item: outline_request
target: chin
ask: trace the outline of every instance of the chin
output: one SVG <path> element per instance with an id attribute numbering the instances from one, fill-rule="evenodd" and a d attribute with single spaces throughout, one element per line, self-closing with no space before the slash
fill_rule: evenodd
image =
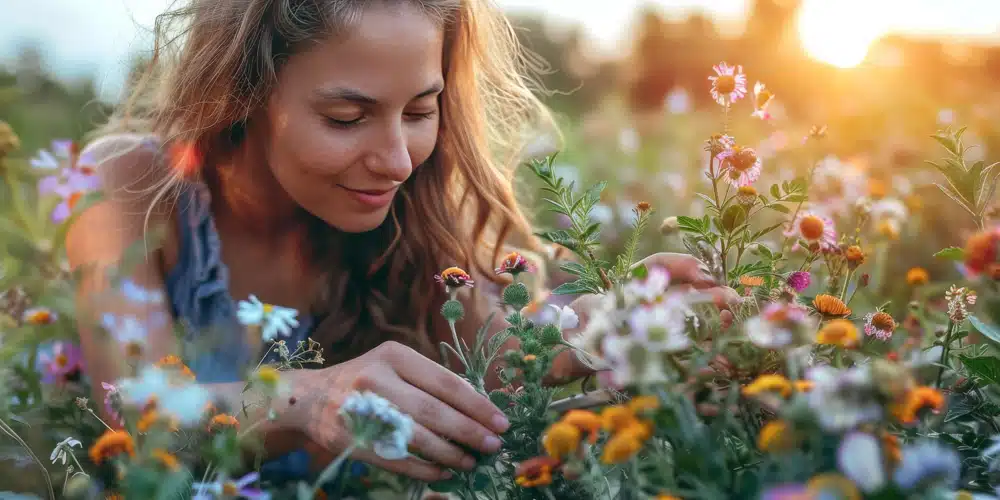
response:
<path id="1" fill-rule="evenodd" d="M 357 213 L 347 214 L 341 212 L 332 217 L 325 217 L 324 220 L 333 227 L 341 231 L 349 233 L 363 233 L 371 231 L 381 226 L 386 219 L 388 214 L 388 209 L 373 213 Z"/>

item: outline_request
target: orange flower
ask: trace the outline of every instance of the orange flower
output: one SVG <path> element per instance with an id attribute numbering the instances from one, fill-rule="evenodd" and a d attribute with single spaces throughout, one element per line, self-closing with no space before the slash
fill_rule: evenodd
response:
<path id="1" fill-rule="evenodd" d="M 647 212 L 651 209 L 651 207 L 650 203 L 644 201 L 640 201 L 642 202 L 637 203 L 635 207 L 636 211 L 641 214 Z"/>
<path id="2" fill-rule="evenodd" d="M 853 245 L 848 247 L 845 253 L 845 257 L 850 267 L 854 269 L 864 263 L 866 255 L 858 245 Z"/>
<path id="3" fill-rule="evenodd" d="M 515 276 L 523 272 L 532 272 L 536 269 L 527 259 L 517 252 L 512 252 L 506 256 L 499 266 L 494 272 L 498 275 L 508 273 Z M 442 279 L 447 279 L 445 275 L 452 269 L 457 269 L 456 267 L 445 271 L 441 275 Z"/>
<path id="4" fill-rule="evenodd" d="M 812 390 L 814 383 L 809 380 L 797 380 L 793 382 L 794 389 L 798 392 L 808 392 Z"/>
<path id="5" fill-rule="evenodd" d="M 142 433 L 147 433 L 155 424 L 162 422 L 167 424 L 167 428 L 172 432 L 176 432 L 178 429 L 178 423 L 172 419 L 168 420 L 163 419 L 156 409 L 156 405 L 152 405 L 145 410 L 137 423 L 137 430 Z"/>
<path id="6" fill-rule="evenodd" d="M 911 286 L 921 286 L 927 284 L 930 278 L 928 272 L 924 269 L 920 267 L 914 267 L 909 270 L 906 275 L 906 281 Z"/>
<path id="7" fill-rule="evenodd" d="M 840 299 L 832 295 L 824 294 L 818 294 L 813 301 L 813 305 L 816 311 L 825 317 L 843 317 L 851 314 L 851 309 Z"/>
<path id="8" fill-rule="evenodd" d="M 625 428 L 638 421 L 635 414 L 625 406 L 621 405 L 607 407 L 602 411 L 601 416 L 603 427 L 606 431 L 614 433 Z"/>
<path id="9" fill-rule="evenodd" d="M 975 234 L 967 240 L 964 252 L 965 256 L 965 265 L 969 272 L 973 274 L 979 274 L 984 272 L 992 264 L 996 263 L 998 251 L 998 246 L 1000 246 L 1000 227 L 995 229 Z"/>
<path id="10" fill-rule="evenodd" d="M 601 461 L 606 464 L 615 464 L 624 462 L 628 460 L 641 450 L 644 440 L 640 439 L 640 435 L 634 432 L 623 432 L 613 435 L 605 444 L 601 457 Z"/>
<path id="11" fill-rule="evenodd" d="M 552 483 L 552 470 L 560 465 L 560 461 L 548 456 L 538 456 L 520 463 L 517 467 L 515 473 L 515 481 L 517 485 L 526 488 L 540 486 L 546 486 Z"/>
<path id="12" fill-rule="evenodd" d="M 859 333 L 857 327 L 850 321 L 842 319 L 835 319 L 823 326 L 817 335 L 816 342 L 820 344 L 828 344 L 837 345 L 846 348 L 851 348 L 857 345 L 859 341 Z"/>
<path id="13" fill-rule="evenodd" d="M 898 464 L 901 460 L 901 450 L 898 438 L 893 434 L 886 432 L 882 434 L 881 440 L 883 448 L 883 453 L 888 461 L 893 465 Z"/>
<path id="14" fill-rule="evenodd" d="M 226 414 L 217 414 L 210 420 L 209 427 L 210 431 L 220 428 L 228 428 L 239 429 L 239 421 L 234 416 Z"/>
<path id="15" fill-rule="evenodd" d="M 561 422 L 574 426 L 582 433 L 588 434 L 588 439 L 591 444 L 595 443 L 598 437 L 598 433 L 602 426 L 602 422 L 601 417 L 592 411 L 584 410 L 570 410 L 561 418 Z"/>
<path id="16" fill-rule="evenodd" d="M 160 359 L 156 364 L 157 367 L 173 370 L 175 370 L 184 376 L 193 380 L 195 379 L 195 375 L 183 362 L 177 355 L 168 355 Z"/>
<path id="17" fill-rule="evenodd" d="M 744 286 L 749 287 L 757 287 L 762 286 L 764 282 L 764 278 L 760 276 L 754 276 L 744 275 L 739 277 L 739 283 Z"/>
<path id="18" fill-rule="evenodd" d="M 916 423 L 918 419 L 918 415 L 922 410 L 929 409 L 936 414 L 940 412 L 944 406 L 944 396 L 936 388 L 925 386 L 921 386 L 915 388 L 908 392 L 903 401 L 894 405 L 892 412 L 901 423 L 906 424 L 912 424 Z"/>
<path id="19" fill-rule="evenodd" d="M 798 439 L 793 429 L 784 420 L 773 420 L 764 425 L 761 429 L 758 436 L 758 448 L 764 452 L 778 452 L 787 450 L 793 448 L 797 443 Z"/>
<path id="20" fill-rule="evenodd" d="M 550 426 L 543 437 L 543 445 L 548 455 L 558 460 L 562 460 L 564 457 L 573 453 L 578 449 L 581 438 L 581 431 L 575 425 L 560 421 Z"/>
<path id="21" fill-rule="evenodd" d="M 151 456 L 165 468 L 172 471 L 175 471 L 179 469 L 179 461 L 175 456 L 162 449 L 155 449 L 151 452 Z"/>
<path id="22" fill-rule="evenodd" d="M 104 461 L 118 455 L 125 453 L 131 456 L 135 456 L 134 442 L 132 437 L 127 432 L 121 431 L 108 430 L 99 438 L 90 449 L 89 456 L 94 463 L 99 465 Z"/>
<path id="23" fill-rule="evenodd" d="M 434 276 L 435 280 L 449 288 L 458 288 L 464 286 L 473 287 L 474 283 L 469 274 L 460 268 L 456 267 L 450 267 L 441 272 L 441 274 Z"/>
<path id="24" fill-rule="evenodd" d="M 759 394 L 775 392 L 780 394 L 784 397 L 790 396 L 792 392 L 792 385 L 790 381 L 782 375 L 774 374 L 766 374 L 758 377 L 750 384 L 743 388 L 742 393 L 746 396 L 754 396 Z"/>
<path id="25" fill-rule="evenodd" d="M 643 414 L 643 413 L 655 410 L 659 407 L 659 399 L 655 396 L 646 395 L 642 396 L 637 396 L 632 398 L 627 405 L 628 409 L 635 414 Z"/>

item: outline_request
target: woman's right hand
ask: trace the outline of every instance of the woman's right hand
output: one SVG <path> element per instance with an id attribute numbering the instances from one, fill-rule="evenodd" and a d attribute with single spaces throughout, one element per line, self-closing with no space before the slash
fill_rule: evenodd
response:
<path id="1" fill-rule="evenodd" d="M 366 354 L 344 363 L 320 370 L 296 371 L 295 390 L 297 402 L 294 408 L 296 425 L 312 441 L 327 448 L 332 453 L 338 453 L 349 445 L 351 438 L 338 413 L 341 404 L 353 391 L 370 391 L 387 399 L 413 418 L 415 424 L 410 450 L 426 460 L 413 457 L 393 461 L 382 459 L 369 450 L 357 450 L 352 457 L 384 469 L 429 482 L 445 479 L 450 475 L 443 468 L 472 469 L 475 465 L 475 459 L 458 445 L 489 454 L 494 453 L 502 446 L 498 435 L 510 426 L 504 414 L 469 383 L 454 373 L 410 348 L 396 342 L 386 342 Z"/>

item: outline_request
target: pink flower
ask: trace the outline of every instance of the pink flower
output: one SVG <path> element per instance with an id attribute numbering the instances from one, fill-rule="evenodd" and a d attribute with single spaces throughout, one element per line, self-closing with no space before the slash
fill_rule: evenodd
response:
<path id="1" fill-rule="evenodd" d="M 105 382 L 101 382 L 102 388 L 106 391 L 104 401 L 105 410 L 112 420 L 119 422 L 120 425 L 124 425 L 124 417 L 115 409 L 116 401 L 120 401 L 120 396 L 117 387 L 111 384 Z"/>
<path id="2" fill-rule="evenodd" d="M 754 104 L 755 110 L 751 116 L 759 118 L 763 120 L 769 120 L 771 116 L 767 109 L 774 96 L 771 92 L 766 89 L 764 83 L 757 81 L 754 87 Z"/>
<path id="3" fill-rule="evenodd" d="M 65 342 L 56 342 L 53 347 L 51 353 L 41 352 L 39 358 L 43 372 L 43 382 L 48 384 L 65 382 L 70 380 L 79 375 L 83 368 L 82 361 L 82 354 L 80 349 L 77 345 Z"/>
<path id="4" fill-rule="evenodd" d="M 804 211 L 797 216 L 790 226 L 784 233 L 785 236 L 798 238 L 792 249 L 796 250 L 800 248 L 799 241 L 804 241 L 810 246 L 817 244 L 820 250 L 828 250 L 836 247 L 836 232 L 833 220 L 826 216 L 816 212 Z"/>
<path id="5" fill-rule="evenodd" d="M 807 289 L 811 283 L 811 276 L 809 272 L 805 271 L 798 271 L 790 274 L 786 280 L 786 284 L 799 293 L 800 293 Z"/>
<path id="6" fill-rule="evenodd" d="M 509 253 L 494 272 L 498 275 L 508 273 L 514 276 L 523 272 L 535 272 L 535 267 L 527 259 L 517 252 Z"/>
<path id="7" fill-rule="evenodd" d="M 722 62 L 712 67 L 717 75 L 707 77 L 712 83 L 711 96 L 721 105 L 727 106 L 744 97 L 747 91 L 746 86 L 746 77 L 742 72 L 742 66 L 729 66 L 726 62 Z"/>
<path id="8" fill-rule="evenodd" d="M 758 180 L 761 174 L 762 166 L 761 160 L 754 149 L 748 147 L 734 146 L 717 155 L 720 162 L 720 173 L 729 183 L 738 187 L 747 186 Z"/>

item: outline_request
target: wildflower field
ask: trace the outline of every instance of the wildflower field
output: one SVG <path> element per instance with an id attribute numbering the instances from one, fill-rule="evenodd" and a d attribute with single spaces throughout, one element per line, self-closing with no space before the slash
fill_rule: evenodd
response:
<path id="1" fill-rule="evenodd" d="M 375 393 L 357 392 L 342 405 L 338 414 L 354 441 L 313 480 L 281 485 L 262 480 L 252 454 L 260 422 L 248 421 L 246 409 L 220 407 L 178 356 L 149 365 L 132 362 L 132 376 L 122 380 L 89 380 L 75 336 L 74 281 L 63 251 L 68 223 L 99 196 L 94 164 L 76 143 L 55 137 L 40 151 L 21 149 L 16 131 L 0 121 L 0 430 L 0 489 L 34 498 L 425 498 L 440 494 L 462 499 L 896 499 L 996 498 L 1000 483 L 1000 239 L 995 192 L 999 172 L 968 130 L 942 116 L 940 131 L 917 138 L 907 161 L 896 161 L 891 141 L 876 141 L 865 154 L 840 155 L 845 131 L 819 123 L 794 123 L 771 116 L 779 99 L 742 67 L 721 63 L 710 69 L 704 89 L 716 103 L 712 109 L 658 116 L 654 127 L 630 128 L 612 111 L 599 123 L 566 124 L 562 151 L 527 155 L 520 180 L 546 251 L 512 253 L 496 264 L 496 273 L 513 277 L 499 299 L 505 330 L 483 330 L 471 347 L 457 338 L 445 347 L 461 365 L 454 368 L 505 412 L 511 424 L 499 453 L 479 456 L 477 467 L 440 482 L 422 485 L 350 460 L 350 451 L 368 447 L 387 461 L 407 457 L 414 425 L 409 416 Z M 291 346 L 282 339 L 297 322 L 297 311 L 249 297 L 239 303 L 239 321 L 271 346 L 272 358 L 247 367 L 247 386 L 266 399 L 287 398 L 286 370 L 322 364 L 323 347 L 311 341 Z M 690 253 L 702 261 L 702 272 L 734 289 L 740 298 L 722 307 L 691 287 L 675 286 L 670 272 L 642 258 L 663 251 Z M 139 360 L 149 325 L 126 313 L 101 317 L 99 328 L 119 341 L 122 359 Z M 480 278 L 450 267 L 435 277 L 447 299 L 440 313 L 453 325 L 464 320 L 465 297 Z M 594 369 L 593 378 L 562 388 L 542 385 L 556 355 L 566 350 Z M 165 300 L 161 293 L 112 277 L 135 305 Z M 489 392 L 484 381 L 496 371 L 504 387 Z M 104 401 L 87 400 L 95 383 L 108 394 Z M 519 350 L 501 351 L 511 336 L 520 339 Z"/>

